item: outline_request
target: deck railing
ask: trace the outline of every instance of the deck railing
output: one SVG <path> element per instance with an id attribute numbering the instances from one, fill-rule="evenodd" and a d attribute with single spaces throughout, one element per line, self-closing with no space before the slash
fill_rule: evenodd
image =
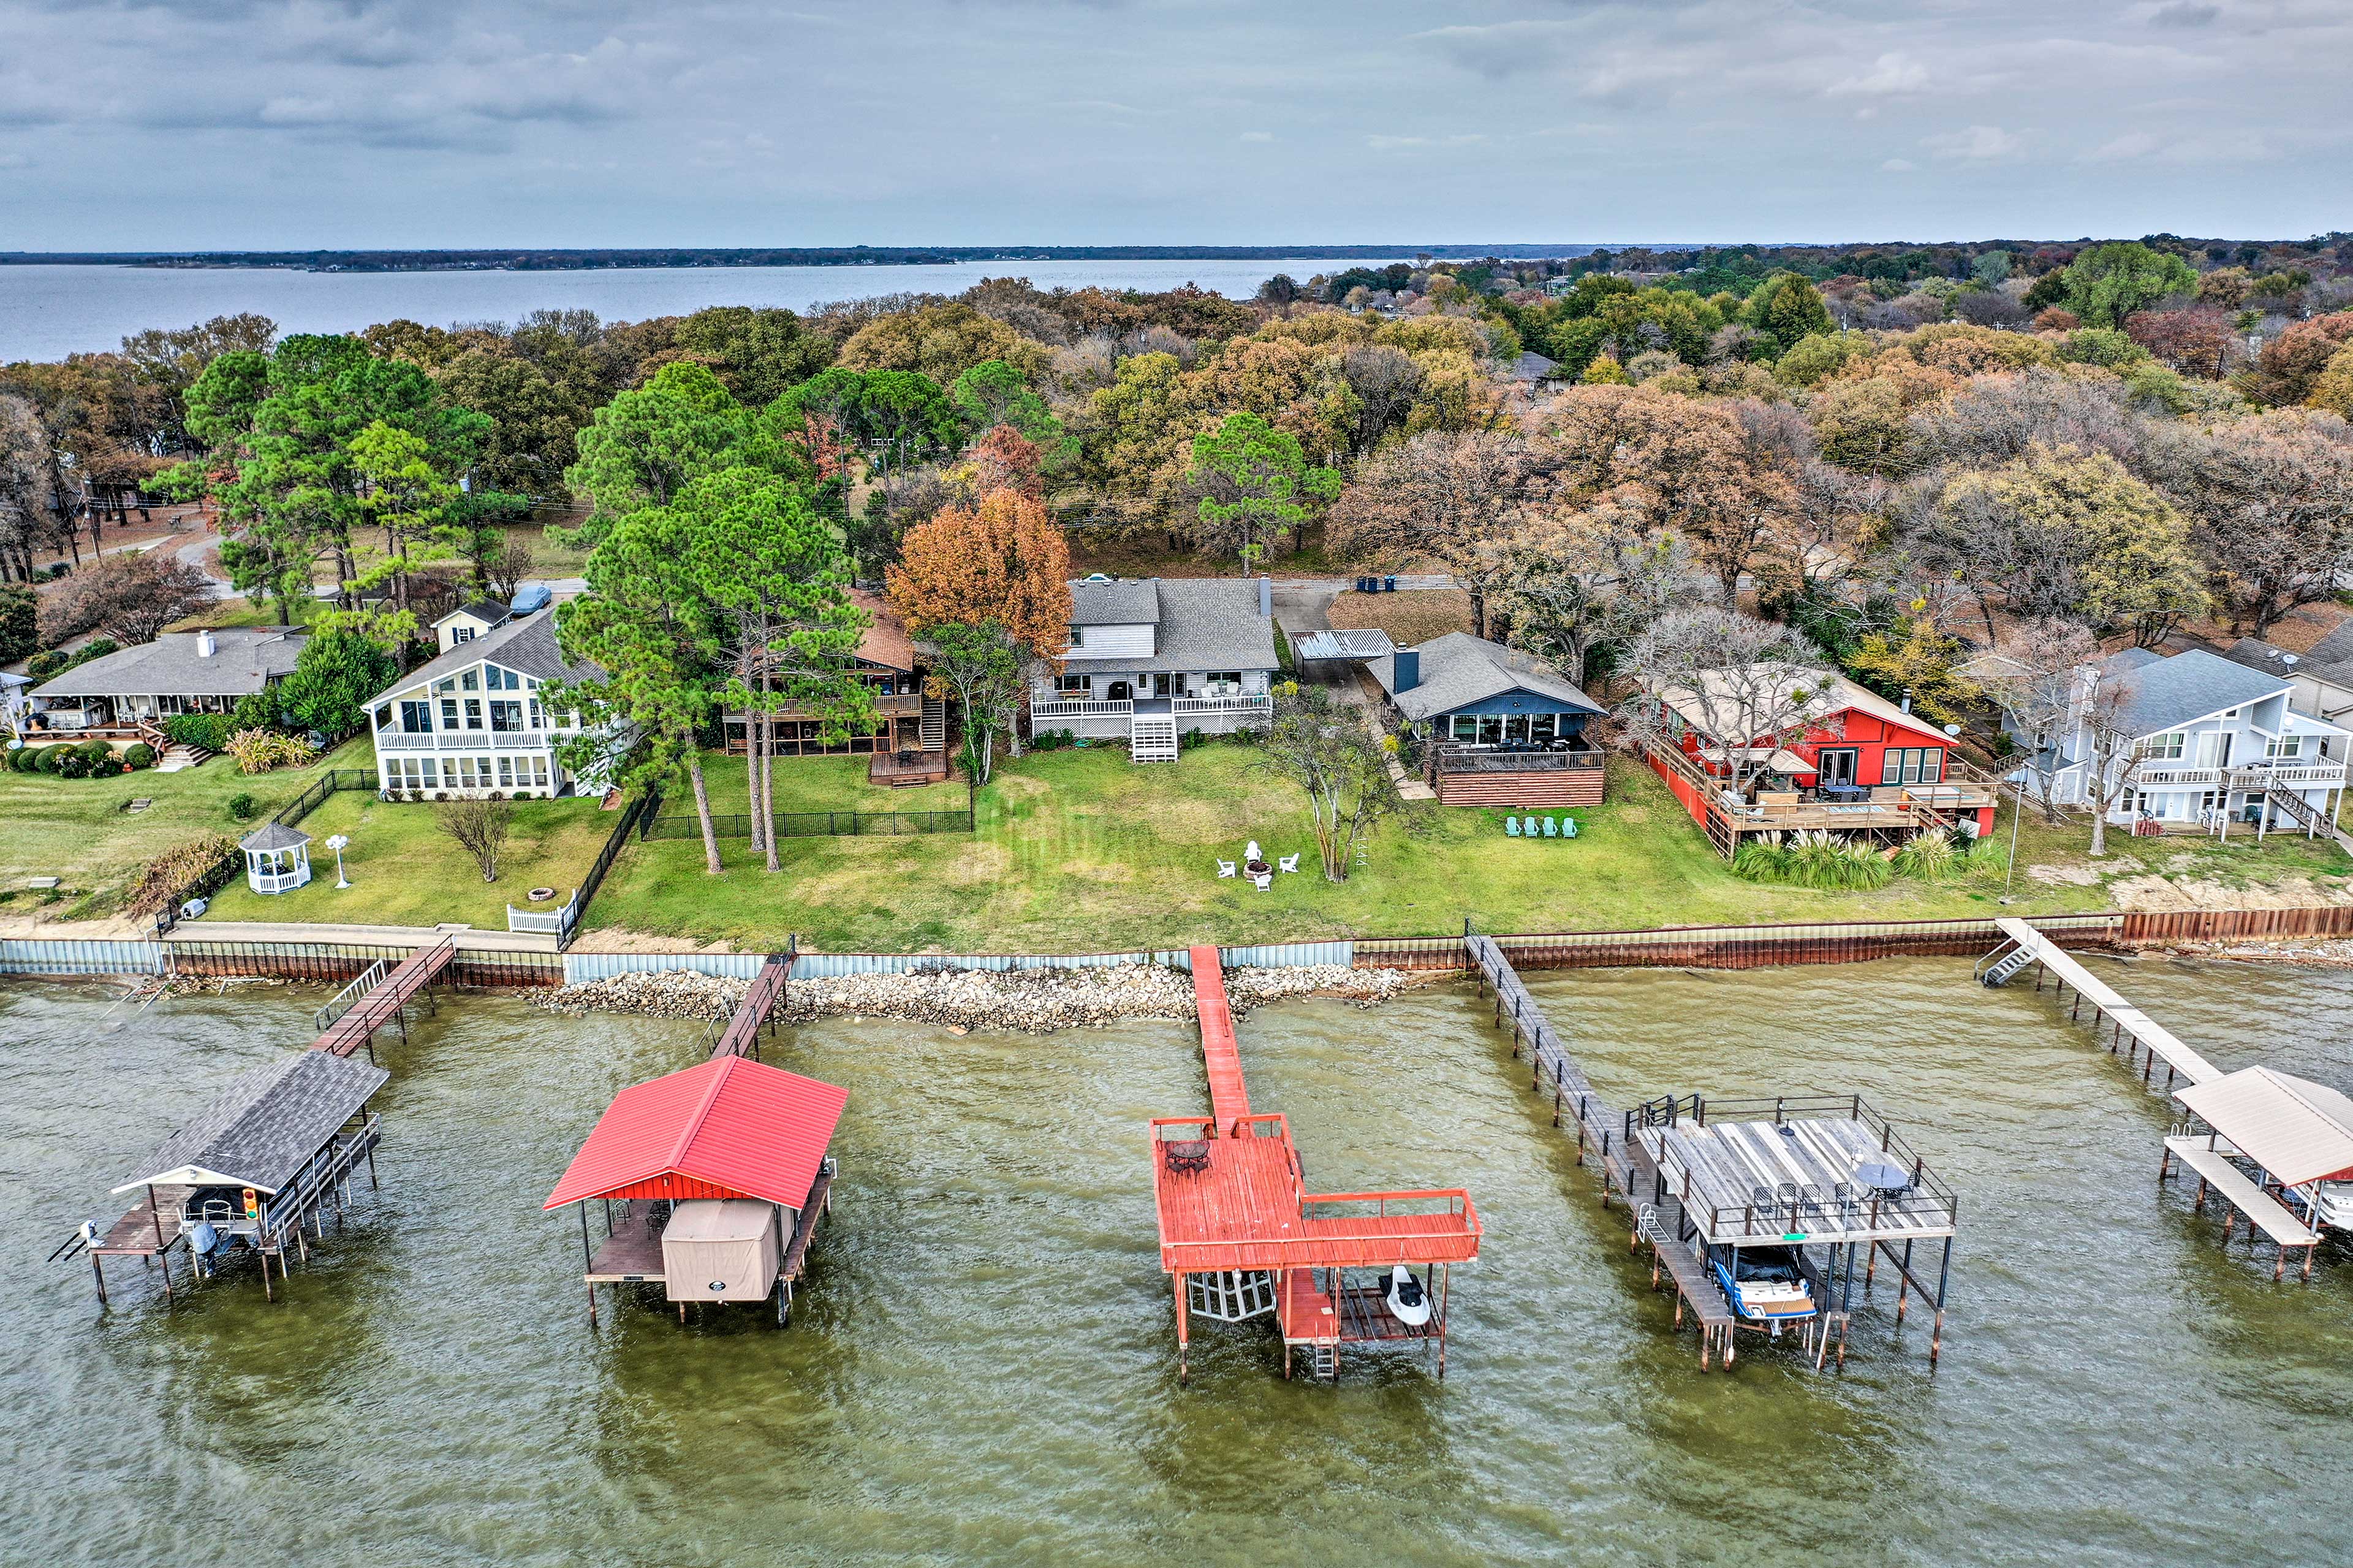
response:
<path id="1" fill-rule="evenodd" d="M 1950 1226 L 1957 1222 L 1957 1194 L 1931 1171 L 1886 1119 L 1856 1095 L 1802 1095 L 1713 1100 L 1695 1094 L 1681 1098 L 1664 1097 L 1624 1112 L 1624 1137 L 1641 1141 L 1654 1165 L 1664 1171 L 1667 1153 L 1665 1134 L 1687 1120 L 1696 1128 L 1726 1122 L 1842 1119 L 1859 1121 L 1878 1142 L 1885 1163 L 1905 1171 L 1910 1184 L 1896 1194 L 1859 1189 L 1843 1195 L 1816 1191 L 1809 1184 L 1777 1184 L 1777 1197 L 1770 1204 L 1703 1205 L 1687 1190 L 1675 1194 L 1685 1212 L 1707 1234 L 1778 1237 L 1813 1226 L 1819 1232 L 1917 1231 L 1923 1224 Z"/>
<path id="2" fill-rule="evenodd" d="M 1134 704 L 1130 700 L 1056 699 L 1032 700 L 1030 710 L 1033 719 L 1124 716 L 1132 713 Z"/>
<path id="3" fill-rule="evenodd" d="M 1459 745 L 1441 745 L 1434 752 L 1435 771 L 1445 773 L 1524 773 L 1566 771 L 1596 771 L 1606 767 L 1607 754 L 1598 750 L 1540 751 L 1475 749 Z"/>

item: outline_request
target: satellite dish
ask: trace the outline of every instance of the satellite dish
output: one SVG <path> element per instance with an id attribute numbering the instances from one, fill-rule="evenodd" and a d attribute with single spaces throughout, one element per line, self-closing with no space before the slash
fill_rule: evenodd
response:
<path id="1" fill-rule="evenodd" d="M 2284 665 L 2293 666 L 2300 662 L 2300 656 L 2290 654 L 2284 654 L 2280 656 Z"/>

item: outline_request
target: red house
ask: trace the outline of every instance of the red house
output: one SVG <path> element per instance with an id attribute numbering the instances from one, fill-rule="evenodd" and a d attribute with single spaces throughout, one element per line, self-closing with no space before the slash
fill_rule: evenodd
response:
<path id="1" fill-rule="evenodd" d="M 1841 676 L 1832 675 L 1806 706 L 1801 734 L 1734 736 L 1735 754 L 1727 755 L 1716 716 L 1740 708 L 1717 694 L 1671 687 L 1659 690 L 1672 755 L 1651 746 L 1649 759 L 1698 822 L 1722 842 L 1745 832 L 1801 827 L 1875 832 L 1947 826 L 1983 834 L 1991 830 L 1996 797 L 1951 756 L 1954 740 L 1932 722 Z M 1725 801 L 1723 785 L 1709 784 L 1733 775 L 1735 759 L 1760 783 L 1754 800 Z M 1749 767 L 1769 747 L 1761 773 Z"/>

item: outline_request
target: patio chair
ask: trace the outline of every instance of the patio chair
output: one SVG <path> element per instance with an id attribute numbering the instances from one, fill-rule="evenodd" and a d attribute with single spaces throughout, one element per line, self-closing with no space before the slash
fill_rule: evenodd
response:
<path id="1" fill-rule="evenodd" d="M 1548 837 L 1555 837 L 1558 836 L 1556 825 L 1553 817 L 1547 816 L 1542 819 L 1543 836 Z"/>
<path id="2" fill-rule="evenodd" d="M 1239 868 L 1236 862 L 1227 861 L 1221 858 L 1217 860 L 1218 874 L 1220 879 L 1231 879 L 1237 877 Z"/>
<path id="3" fill-rule="evenodd" d="M 1256 875 L 1251 878 L 1257 889 L 1262 892 L 1270 890 L 1272 879 L 1272 873 L 1268 872 Z"/>
<path id="4" fill-rule="evenodd" d="M 1284 873 L 1297 873 L 1299 866 L 1300 855 L 1295 853 L 1278 859 L 1278 868 Z"/>
<path id="5" fill-rule="evenodd" d="M 1831 1190 L 1832 1203 L 1838 1213 L 1843 1218 L 1851 1219 L 1859 1213 L 1861 1207 L 1857 1190 L 1852 1183 L 1835 1183 Z"/>
<path id="6" fill-rule="evenodd" d="M 1578 826 L 1574 818 L 1565 816 L 1562 820 L 1562 837 L 1566 838 L 1574 838 L 1578 837 Z"/>
<path id="7" fill-rule="evenodd" d="M 1505 833 L 1511 837 L 1519 837 L 1521 833 L 1517 816 L 1507 816 L 1505 822 Z"/>
<path id="8" fill-rule="evenodd" d="M 1541 837 L 1537 818 L 1531 815 L 1524 819 L 1522 837 L 1532 839 Z"/>

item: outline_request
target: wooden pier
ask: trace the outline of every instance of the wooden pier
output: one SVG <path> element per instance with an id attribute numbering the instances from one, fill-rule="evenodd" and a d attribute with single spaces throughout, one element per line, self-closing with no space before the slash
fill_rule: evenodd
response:
<path id="1" fill-rule="evenodd" d="M 711 1058 L 735 1056 L 760 1059 L 759 1043 L 765 1033 L 773 1032 L 773 1013 L 784 1004 L 797 942 L 786 952 L 768 955 L 743 999 L 723 1021 L 709 1051 Z"/>
<path id="2" fill-rule="evenodd" d="M 446 935 L 440 942 L 415 952 L 385 973 L 329 1024 L 310 1047 L 343 1058 L 364 1047 L 374 1061 L 373 1039 L 376 1030 L 396 1022 L 406 1043 L 406 1007 L 447 970 L 456 956 L 455 937 Z M 354 985 L 364 985 L 373 969 L 361 976 Z M 333 1009 L 343 998 L 328 1005 Z"/>
<path id="3" fill-rule="evenodd" d="M 1150 1122 L 1153 1173 L 1162 1267 L 1173 1278 L 1181 1382 L 1187 1377 L 1190 1321 L 1195 1315 L 1231 1323 L 1272 1315 L 1283 1341 L 1285 1376 L 1301 1352 L 1315 1377 L 1336 1377 L 1341 1344 L 1413 1340 L 1437 1346 L 1439 1376 L 1444 1376 L 1449 1266 L 1475 1259 L 1482 1229 L 1468 1194 L 1459 1189 L 1311 1194 L 1285 1117 L 1250 1111 L 1217 947 L 1198 946 L 1190 953 L 1211 1111 L 1208 1117 L 1161 1118 Z M 1393 1268 L 1417 1267 L 1415 1287 L 1427 1294 L 1428 1321 L 1410 1324 L 1391 1309 L 1385 1291 Z"/>
<path id="4" fill-rule="evenodd" d="M 1670 1282 L 1676 1293 L 1675 1325 L 1691 1316 L 1701 1338 L 1701 1366 L 1734 1364 L 1736 1330 L 1771 1331 L 1738 1315 L 1708 1259 L 1711 1251 L 1751 1243 L 1792 1247 L 1819 1310 L 1806 1330 L 1806 1346 L 1819 1367 L 1834 1343 L 1843 1364 L 1858 1263 L 1867 1290 L 1883 1258 L 1900 1277 L 1895 1319 L 1901 1323 L 1914 1289 L 1934 1305 L 1930 1363 L 1940 1357 L 1957 1201 L 1860 1098 L 1808 1096 L 1735 1102 L 1670 1099 L 1620 1111 L 1599 1095 L 1495 941 L 1467 931 L 1463 942 L 1483 994 L 1493 992 L 1495 1023 L 1512 1026 L 1514 1056 L 1531 1062 L 1531 1091 L 1542 1093 L 1550 1079 L 1555 1126 L 1574 1130 L 1580 1165 L 1591 1158 L 1601 1171 L 1603 1205 L 1622 1194 L 1633 1215 L 1630 1247 L 1651 1247 L 1653 1286 Z M 1902 1198 L 1859 1196 L 1854 1172 L 1885 1161 L 1904 1168 L 1908 1179 Z M 1921 1240 L 1942 1241 L 1944 1257 L 1933 1284 L 1912 1268 L 1913 1244 Z"/>
<path id="5" fill-rule="evenodd" d="M 2026 921 L 2005 917 L 1996 922 L 2007 941 L 1978 961 L 1976 976 L 1989 988 L 1999 988 L 2031 966 L 2036 970 L 2036 991 L 2049 979 L 2063 995 L 2074 992 L 2069 1017 L 2080 1021 L 2083 1004 L 2094 1005 L 2094 1026 L 2108 1026 L 2107 1049 L 2140 1065 L 2143 1084 L 2170 1094 L 2179 1080 L 2199 1085 L 2221 1077 L 2221 1071 L 2089 972 L 2078 961 Z M 2168 1067 L 2168 1078 L 2161 1086 L 2152 1083 L 2154 1066 L 2161 1059 Z"/>

